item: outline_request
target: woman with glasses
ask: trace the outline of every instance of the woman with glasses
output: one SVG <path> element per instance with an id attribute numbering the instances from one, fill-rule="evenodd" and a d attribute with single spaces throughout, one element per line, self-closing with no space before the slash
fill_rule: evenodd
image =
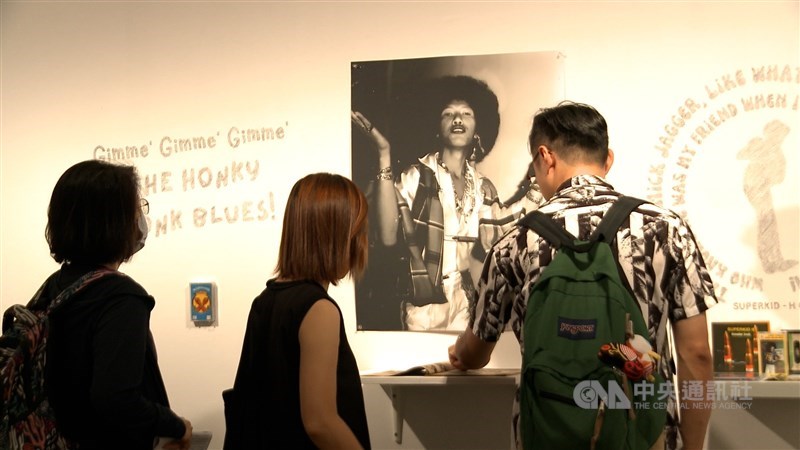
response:
<path id="1" fill-rule="evenodd" d="M 156 356 L 155 344 L 149 327 L 150 317 L 155 301 L 139 283 L 117 270 L 145 245 L 149 203 L 140 197 L 139 179 L 134 167 L 89 160 L 71 166 L 56 183 L 49 203 L 46 236 L 51 255 L 62 267 L 47 279 L 36 305 L 43 308 L 63 291 L 88 274 L 93 280 L 55 308 L 50 315 L 50 332 L 47 348 L 46 382 L 49 400 L 55 413 L 60 433 L 80 449 L 152 449 L 157 438 L 172 438 L 165 448 L 188 449 L 192 431 L 191 423 L 171 410 Z"/>

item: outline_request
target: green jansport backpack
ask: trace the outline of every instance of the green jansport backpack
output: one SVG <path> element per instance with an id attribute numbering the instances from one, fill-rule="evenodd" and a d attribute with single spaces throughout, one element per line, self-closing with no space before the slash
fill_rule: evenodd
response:
<path id="1" fill-rule="evenodd" d="M 666 420 L 664 380 L 655 368 L 650 379 L 633 382 L 621 370 L 600 359 L 602 349 L 608 350 L 611 343 L 624 344 L 634 335 L 649 337 L 647 326 L 627 283 L 622 280 L 612 245 L 618 229 L 634 209 L 645 201 L 629 197 L 622 197 L 614 203 L 588 241 L 579 241 L 549 217 L 537 210 L 520 220 L 520 225 L 534 230 L 557 250 L 554 259 L 543 271 L 530 293 L 524 325 L 520 410 L 520 427 L 524 449 L 568 450 L 649 449 L 662 433 Z M 621 358 L 637 359 L 626 346 L 626 351 L 616 353 Z"/>

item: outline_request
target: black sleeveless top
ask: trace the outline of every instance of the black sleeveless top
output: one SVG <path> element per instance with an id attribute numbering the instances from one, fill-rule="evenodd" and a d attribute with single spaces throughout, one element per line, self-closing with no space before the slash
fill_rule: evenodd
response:
<path id="1" fill-rule="evenodd" d="M 280 448 L 295 449 L 316 448 L 305 431 L 300 412 L 299 379 L 300 357 L 299 328 L 309 309 L 320 299 L 327 299 L 339 308 L 320 285 L 312 281 L 279 282 L 269 279 L 266 289 L 254 300 L 250 311 L 239 364 L 232 394 L 228 393 L 225 399 L 226 431 L 224 449 L 229 450 L 245 449 L 251 450 Z M 340 325 L 337 376 L 337 404 L 338 412 L 366 450 L 370 448 L 366 416 L 360 378 L 356 361 L 348 343 L 340 310 Z"/>

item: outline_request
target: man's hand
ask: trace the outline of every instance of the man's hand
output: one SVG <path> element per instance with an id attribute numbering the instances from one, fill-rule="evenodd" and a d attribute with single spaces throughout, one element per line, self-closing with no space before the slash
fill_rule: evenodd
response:
<path id="1" fill-rule="evenodd" d="M 484 367 L 489 361 L 495 345 L 495 342 L 486 342 L 480 339 L 473 333 L 471 329 L 467 329 L 458 336 L 454 345 L 450 346 L 448 350 L 449 359 L 455 368 L 462 370 L 475 369 Z"/>
<path id="2" fill-rule="evenodd" d="M 455 368 L 463 371 L 468 370 L 461 362 L 456 355 L 455 351 L 456 345 L 454 344 L 448 348 L 449 360 L 450 362 Z"/>

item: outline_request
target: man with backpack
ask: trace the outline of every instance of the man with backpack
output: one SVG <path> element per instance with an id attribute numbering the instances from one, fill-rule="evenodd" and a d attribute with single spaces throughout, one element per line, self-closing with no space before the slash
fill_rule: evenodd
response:
<path id="1" fill-rule="evenodd" d="M 717 303 L 710 278 L 690 228 L 677 214 L 659 206 L 623 196 L 604 180 L 615 158 L 609 147 L 606 121 L 593 107 L 568 101 L 536 113 L 529 139 L 535 177 L 547 202 L 499 239 L 487 254 L 478 287 L 478 300 L 470 306 L 470 324 L 449 349 L 451 363 L 463 370 L 486 366 L 502 332 L 508 325 L 519 341 L 523 355 L 520 398 L 515 404 L 515 429 L 518 445 L 533 448 L 605 449 L 614 448 L 702 449 L 711 411 L 705 402 L 713 400 L 713 375 L 705 311 Z M 687 386 L 702 387 L 703 395 L 677 399 Z M 672 384 L 675 368 L 671 334 L 677 361 L 677 384 Z"/>

